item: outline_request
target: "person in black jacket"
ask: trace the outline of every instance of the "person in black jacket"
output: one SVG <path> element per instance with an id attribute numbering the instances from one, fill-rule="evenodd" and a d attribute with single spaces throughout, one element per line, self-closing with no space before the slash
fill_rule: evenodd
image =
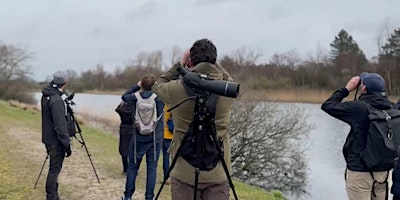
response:
<path id="1" fill-rule="evenodd" d="M 344 87 L 335 91 L 322 105 L 321 109 L 330 115 L 350 125 L 350 130 L 343 148 L 343 153 L 346 164 L 346 171 L 345 176 L 347 196 L 351 200 L 380 200 L 386 199 L 388 194 L 387 180 L 390 171 L 374 171 L 366 167 L 360 155 L 366 144 L 367 135 L 369 126 L 368 109 L 368 104 L 377 109 L 387 109 L 394 105 L 388 100 L 385 91 L 385 81 L 379 74 L 373 73 L 363 73 L 359 76 L 352 77 Z M 357 100 L 342 102 L 344 98 L 348 96 L 350 92 L 357 88 L 360 84 L 361 94 Z"/>
<path id="2" fill-rule="evenodd" d="M 391 192 L 393 195 L 393 200 L 400 200 L 400 159 L 399 159 L 394 169 L 393 168 L 392 177 L 392 183 Z M 396 105 L 399 110 L 400 108 L 400 100 L 399 100 Z"/>
<path id="3" fill-rule="evenodd" d="M 393 200 L 400 200 L 400 160 L 398 160 L 397 164 L 393 171 L 392 176 L 392 183 L 393 183 L 391 188 L 391 192 L 393 195 Z"/>
<path id="4" fill-rule="evenodd" d="M 119 115 L 121 120 L 119 134 L 120 132 L 119 145 L 119 152 L 121 156 L 123 167 L 123 172 L 122 172 L 125 176 L 127 173 L 128 166 L 129 146 L 132 138 L 133 132 L 133 123 L 134 125 L 133 116 L 133 109 L 131 105 L 123 101 L 119 104 L 119 105 L 115 110 Z"/>
<path id="5" fill-rule="evenodd" d="M 68 132 L 66 115 L 67 113 L 66 106 L 61 96 L 63 95 L 64 91 L 68 84 L 68 73 L 64 71 L 58 71 L 53 74 L 53 79 L 49 85 L 42 90 L 41 106 L 42 122 L 42 141 L 45 145 L 47 153 L 50 157 L 49 171 L 47 176 L 46 185 L 46 200 L 59 200 L 58 191 L 58 184 L 57 180 L 65 157 L 71 156 L 70 137 Z"/>

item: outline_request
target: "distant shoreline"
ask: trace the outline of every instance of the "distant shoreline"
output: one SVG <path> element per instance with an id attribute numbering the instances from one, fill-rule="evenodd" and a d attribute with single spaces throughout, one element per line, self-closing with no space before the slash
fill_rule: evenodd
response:
<path id="1" fill-rule="evenodd" d="M 264 101 L 283 102 L 300 103 L 307 103 L 322 104 L 335 90 L 316 90 L 297 88 L 292 88 L 290 89 L 272 89 L 254 90 L 242 89 L 239 93 L 238 98 L 243 99 L 249 100 Z M 122 95 L 126 90 L 107 91 L 93 90 L 89 90 L 82 93 L 95 94 L 118 95 Z M 389 100 L 395 103 L 399 100 L 400 96 L 389 96 Z M 345 98 L 346 102 L 354 99 L 354 92 L 351 92 L 347 98 Z"/>

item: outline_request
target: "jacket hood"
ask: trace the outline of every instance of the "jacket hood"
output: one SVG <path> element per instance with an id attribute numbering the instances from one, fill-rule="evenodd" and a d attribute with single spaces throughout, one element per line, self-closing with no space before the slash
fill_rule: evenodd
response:
<path id="1" fill-rule="evenodd" d="M 45 88 L 42 91 L 43 96 L 48 96 L 57 95 L 61 95 L 64 93 L 62 92 L 56 88 L 49 86 Z"/>
<path id="2" fill-rule="evenodd" d="M 210 63 L 205 62 L 201 62 L 191 69 L 191 71 L 199 73 L 208 75 L 210 77 L 215 80 L 223 80 L 223 73 L 214 65 Z"/>
<path id="3" fill-rule="evenodd" d="M 380 92 L 374 92 L 370 94 L 362 94 L 359 98 L 359 100 L 365 101 L 373 107 L 377 109 L 388 109 L 393 106 L 393 103 L 388 100 L 386 95 L 385 95 Z"/>

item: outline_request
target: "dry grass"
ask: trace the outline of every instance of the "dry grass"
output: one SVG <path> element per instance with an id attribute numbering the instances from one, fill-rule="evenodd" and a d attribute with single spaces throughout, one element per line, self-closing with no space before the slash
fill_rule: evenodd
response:
<path id="1" fill-rule="evenodd" d="M 98 117 L 100 116 L 94 116 L 86 112 L 82 112 L 76 115 L 76 120 L 77 120 L 79 124 L 86 124 L 84 125 L 95 127 L 104 131 L 108 133 L 112 133 L 116 135 L 120 134 L 119 133 L 119 127 L 120 123 L 119 118 L 117 121 L 115 118 L 111 118 L 106 116 Z"/>
<path id="2" fill-rule="evenodd" d="M 126 90 L 117 90 L 109 91 L 93 90 L 87 90 L 89 91 L 85 91 L 84 93 L 93 94 L 103 94 L 116 95 L 120 95 L 124 94 Z"/>
<path id="3" fill-rule="evenodd" d="M 27 111 L 38 112 L 40 112 L 40 108 L 38 106 L 34 105 L 33 105 L 22 103 L 18 101 L 11 100 L 7 103 L 11 106 L 16 108 L 20 108 Z"/>

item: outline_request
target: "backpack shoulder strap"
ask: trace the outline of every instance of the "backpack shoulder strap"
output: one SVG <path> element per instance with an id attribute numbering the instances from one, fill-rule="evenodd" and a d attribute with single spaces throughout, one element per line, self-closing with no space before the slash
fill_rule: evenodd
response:
<path id="1" fill-rule="evenodd" d="M 143 99 L 139 92 L 135 92 L 134 94 L 138 101 L 142 101 Z"/>
<path id="2" fill-rule="evenodd" d="M 157 96 L 154 92 L 149 98 L 151 100 L 156 100 L 154 99 L 158 97 Z"/>

